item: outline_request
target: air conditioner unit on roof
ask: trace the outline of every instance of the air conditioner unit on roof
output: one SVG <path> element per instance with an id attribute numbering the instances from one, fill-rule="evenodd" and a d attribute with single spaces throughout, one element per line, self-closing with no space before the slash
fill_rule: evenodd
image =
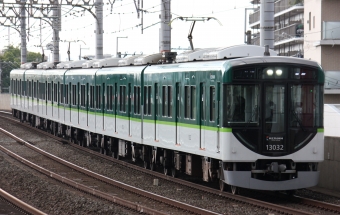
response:
<path id="1" fill-rule="evenodd" d="M 127 58 L 124 58 L 118 61 L 118 66 L 127 66 L 132 65 L 134 64 L 134 60 L 142 55 L 135 55 Z"/>
<path id="2" fill-rule="evenodd" d="M 204 53 L 215 49 L 213 48 L 208 48 L 206 49 L 196 49 L 184 52 L 176 56 L 176 62 L 185 62 L 192 61 L 203 60 L 203 55 Z"/>
<path id="3" fill-rule="evenodd" d="M 160 60 L 162 59 L 162 54 L 160 53 L 155 53 L 157 54 L 143 55 L 139 57 L 134 60 L 134 65 L 144 65 L 150 63 L 150 64 L 152 63 L 156 63 Z"/>
<path id="4" fill-rule="evenodd" d="M 120 58 L 105 58 L 107 59 L 102 59 L 98 60 L 94 63 L 93 64 L 93 68 L 99 68 L 113 66 L 118 66 L 118 61 L 122 59 Z"/>

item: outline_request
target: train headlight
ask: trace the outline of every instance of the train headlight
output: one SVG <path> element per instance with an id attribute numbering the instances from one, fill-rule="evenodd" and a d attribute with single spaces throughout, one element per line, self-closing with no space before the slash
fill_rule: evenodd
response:
<path id="1" fill-rule="evenodd" d="M 272 69 L 268 69 L 267 71 L 267 75 L 270 76 L 272 76 L 274 72 L 273 71 Z"/>
<path id="2" fill-rule="evenodd" d="M 282 75 L 282 71 L 283 70 L 279 69 L 277 70 L 276 71 L 276 75 L 281 76 Z"/>

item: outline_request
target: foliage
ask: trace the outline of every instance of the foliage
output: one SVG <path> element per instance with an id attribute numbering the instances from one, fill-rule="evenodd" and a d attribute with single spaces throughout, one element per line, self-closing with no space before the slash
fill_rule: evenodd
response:
<path id="1" fill-rule="evenodd" d="M 4 88 L 8 88 L 10 84 L 10 79 L 9 74 L 10 76 L 10 71 L 13 69 L 19 68 L 21 63 L 21 52 L 19 48 L 20 47 L 8 46 L 4 51 L 3 55 L 0 54 L 0 60 L 1 64 L 0 64 L 2 72 L 1 75 L 1 79 L 2 83 L 1 87 Z M 27 62 L 40 62 L 42 58 L 40 53 L 28 52 L 27 55 Z"/>

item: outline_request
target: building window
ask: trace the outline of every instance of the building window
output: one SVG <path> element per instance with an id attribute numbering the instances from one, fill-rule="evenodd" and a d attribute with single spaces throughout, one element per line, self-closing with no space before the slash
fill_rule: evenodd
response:
<path id="1" fill-rule="evenodd" d="M 309 30 L 311 30 L 311 12 L 309 12 L 309 17 L 308 21 L 309 23 L 308 22 L 309 26 Z"/>

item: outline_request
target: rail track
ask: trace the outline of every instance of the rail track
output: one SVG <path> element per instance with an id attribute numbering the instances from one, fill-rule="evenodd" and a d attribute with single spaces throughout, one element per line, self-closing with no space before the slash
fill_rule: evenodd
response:
<path id="1" fill-rule="evenodd" d="M 229 201 L 236 202 L 246 205 L 250 207 L 259 208 L 269 211 L 281 213 L 286 214 L 313 214 L 318 211 L 325 212 L 329 213 L 330 212 L 335 214 L 340 213 L 340 207 L 336 205 L 329 204 L 322 202 L 311 200 L 307 203 L 308 199 L 304 199 L 294 196 L 294 200 L 291 198 L 294 203 L 306 205 L 307 208 L 314 208 L 309 211 L 303 211 L 292 208 L 257 200 L 237 195 L 232 195 L 229 193 L 223 192 L 207 187 L 179 179 L 170 177 L 156 172 L 144 169 L 135 165 L 112 158 L 98 153 L 83 147 L 73 144 L 69 143 L 70 145 L 78 150 L 82 150 L 93 155 L 109 161 L 114 162 L 134 170 L 145 173 L 164 180 L 168 180 L 175 183 L 203 192 L 207 193 L 210 195 L 214 195 Z M 54 138 L 66 144 L 66 140 L 54 136 L 49 134 L 49 136 Z M 38 129 L 36 129 L 24 124 L 20 124 L 28 127 L 44 134 L 47 135 L 47 133 Z M 10 117 L 5 117 L 8 119 L 17 122 L 17 121 Z"/>

